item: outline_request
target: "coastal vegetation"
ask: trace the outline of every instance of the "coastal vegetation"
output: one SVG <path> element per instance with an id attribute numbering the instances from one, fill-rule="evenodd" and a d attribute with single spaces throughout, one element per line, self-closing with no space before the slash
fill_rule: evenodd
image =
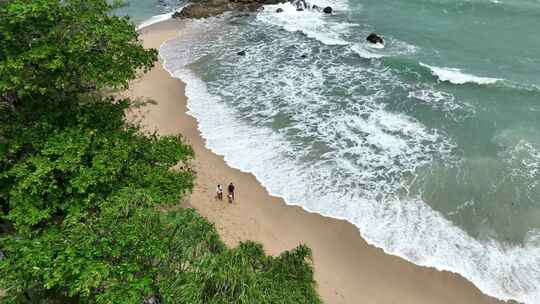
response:
<path id="1" fill-rule="evenodd" d="M 133 24 L 128 19 L 110 14 L 114 6 L 104 0 L 0 0 L 0 287 L 5 293 L 1 303 L 320 303 L 314 283 L 310 248 L 300 246 L 275 257 L 266 255 L 261 245 L 247 241 L 234 248 L 226 247 L 212 225 L 194 210 L 176 207 L 193 189 L 195 173 L 189 168 L 194 152 L 179 136 L 162 136 L 147 133 L 139 126 L 127 120 L 125 112 L 135 101 L 111 96 L 111 91 L 127 88 L 129 81 L 151 68 L 157 59 L 157 51 L 143 48 Z"/>

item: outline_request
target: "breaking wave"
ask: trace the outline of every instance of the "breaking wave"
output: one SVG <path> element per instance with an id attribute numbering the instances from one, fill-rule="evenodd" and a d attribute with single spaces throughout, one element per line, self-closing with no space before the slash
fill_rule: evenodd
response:
<path id="1" fill-rule="evenodd" d="M 159 15 L 154 16 L 145 21 L 141 23 L 137 26 L 137 30 L 140 30 L 144 28 L 152 25 L 172 18 L 173 13 L 171 12 L 172 13 L 167 13 Z"/>
<path id="2" fill-rule="evenodd" d="M 419 64 L 424 67 L 429 69 L 433 75 L 437 77 L 441 81 L 446 81 L 455 84 L 461 84 L 472 83 L 481 85 L 492 84 L 496 83 L 504 79 L 485 77 L 481 77 L 469 74 L 462 72 L 462 70 L 453 68 L 439 67 L 432 66 L 422 63 Z"/>

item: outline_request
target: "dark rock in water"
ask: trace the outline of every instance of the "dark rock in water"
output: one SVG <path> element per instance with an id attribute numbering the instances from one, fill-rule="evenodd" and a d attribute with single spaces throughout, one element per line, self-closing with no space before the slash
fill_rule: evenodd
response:
<path id="1" fill-rule="evenodd" d="M 324 13 L 327 14 L 332 14 L 333 10 L 332 8 L 328 6 L 329 7 L 325 7 L 323 10 Z"/>
<path id="2" fill-rule="evenodd" d="M 298 0 L 294 3 L 296 7 L 297 12 L 298 11 L 303 11 L 307 8 L 309 7 L 306 2 L 305 0 Z"/>
<path id="3" fill-rule="evenodd" d="M 278 8 L 277 10 L 276 8 L 276 13 L 280 13 L 284 11 L 282 8 Z"/>
<path id="4" fill-rule="evenodd" d="M 314 10 L 319 10 L 319 7 L 317 5 L 313 5 L 312 8 Z"/>
<path id="5" fill-rule="evenodd" d="M 374 33 L 371 33 L 366 39 L 367 41 L 371 43 L 376 44 L 381 43 L 379 44 L 384 44 L 384 42 L 383 38 Z"/>
<path id="6" fill-rule="evenodd" d="M 237 52 L 237 55 L 241 56 L 245 56 L 246 55 L 246 51 L 244 50 Z"/>

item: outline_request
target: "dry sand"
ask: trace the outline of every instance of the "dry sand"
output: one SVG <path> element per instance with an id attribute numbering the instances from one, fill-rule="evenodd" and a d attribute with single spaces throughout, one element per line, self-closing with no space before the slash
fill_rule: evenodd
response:
<path id="1" fill-rule="evenodd" d="M 283 200 L 269 195 L 252 174 L 245 173 L 229 167 L 222 158 L 205 148 L 204 140 L 199 133 L 196 120 L 186 114 L 185 84 L 173 78 L 157 63 L 154 69 L 131 84 L 129 95 L 135 98 L 150 98 L 158 103 L 144 107 L 142 122 L 149 130 L 154 130 L 161 134 L 182 134 L 187 142 L 193 146 L 196 156 L 194 167 L 197 172 L 197 183 L 188 203 L 215 224 L 223 240 L 231 247 L 243 240 L 254 240 L 263 244 L 268 253 L 277 254 L 303 243 L 313 249 L 315 273 L 319 291 L 325 303 L 398 303 L 402 304 L 469 303 L 500 303 L 482 294 L 475 286 L 457 274 L 417 266 L 398 257 L 385 254 L 382 250 L 369 245 L 362 239 L 356 227 L 349 223 L 306 212 L 300 208 L 286 205 Z M 141 36 L 146 47 L 158 48 L 165 40 L 181 34 L 182 25 L 179 21 L 169 20 L 151 26 L 141 30 Z M 232 180 L 237 186 L 237 199 L 232 205 L 214 200 L 217 183 L 226 184 Z"/>

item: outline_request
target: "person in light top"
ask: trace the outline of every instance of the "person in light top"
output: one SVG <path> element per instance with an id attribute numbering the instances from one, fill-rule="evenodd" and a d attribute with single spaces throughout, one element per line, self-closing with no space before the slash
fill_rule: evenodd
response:
<path id="1" fill-rule="evenodd" d="M 222 200 L 223 200 L 223 188 L 220 183 L 219 185 L 218 183 L 216 190 L 216 195 L 217 199 Z"/>

